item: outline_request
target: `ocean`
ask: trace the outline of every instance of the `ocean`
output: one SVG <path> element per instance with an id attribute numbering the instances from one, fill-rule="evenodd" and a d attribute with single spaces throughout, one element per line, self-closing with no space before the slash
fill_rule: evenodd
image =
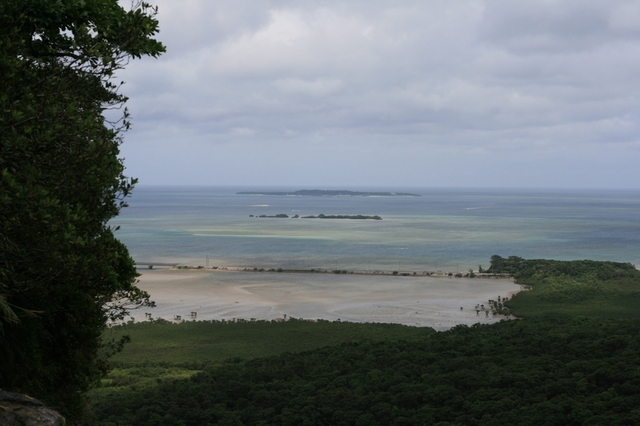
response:
<path id="1" fill-rule="evenodd" d="M 293 191 L 303 189 L 333 189 L 337 188 L 211 187 L 162 187 L 138 186 L 128 200 L 129 206 L 110 222 L 110 226 L 119 226 L 116 236 L 125 243 L 136 262 L 168 262 L 194 266 L 258 268 L 311 269 L 419 272 L 430 271 L 459 272 L 488 267 L 491 255 L 564 260 L 582 259 L 605 260 L 640 264 L 640 190 L 552 190 L 393 188 L 338 188 L 359 191 L 407 192 L 421 195 L 396 197 L 238 195 L 239 191 Z M 260 218 L 255 216 L 276 214 L 299 215 L 379 215 L 383 220 Z"/>

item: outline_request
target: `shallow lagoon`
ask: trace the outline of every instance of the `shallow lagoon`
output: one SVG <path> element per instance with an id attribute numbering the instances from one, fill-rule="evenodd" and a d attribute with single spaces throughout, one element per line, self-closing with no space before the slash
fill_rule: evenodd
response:
<path id="1" fill-rule="evenodd" d="M 127 246 L 138 262 L 175 262 L 195 266 L 217 266 L 299 269 L 393 270 L 417 272 L 428 271 L 466 272 L 469 268 L 488 267 L 492 255 L 564 260 L 579 259 L 608 260 L 640 264 L 640 191 L 578 191 L 406 189 L 396 188 L 397 192 L 418 192 L 422 197 L 315 197 L 239 195 L 235 191 L 258 188 L 184 188 L 140 187 L 135 190 L 127 208 L 111 223 L 122 227 L 116 234 Z M 257 218 L 249 215 L 316 215 L 321 214 L 380 215 L 384 220 L 328 220 Z"/>
<path id="2" fill-rule="evenodd" d="M 492 323 L 504 318 L 475 312 L 476 304 L 487 304 L 488 300 L 507 296 L 519 290 L 520 286 L 507 279 L 447 278 L 296 273 L 216 272 L 197 270 L 154 270 L 143 272 L 138 286 L 150 293 L 158 307 L 132 312 L 137 322 L 145 319 L 145 312 L 150 312 L 154 318 L 173 320 L 177 314 L 184 320 L 191 320 L 190 312 L 197 312 L 197 320 L 223 320 L 241 319 L 273 320 L 287 317 L 362 322 L 379 322 L 432 327 L 438 330 L 445 330 L 459 324 Z"/>

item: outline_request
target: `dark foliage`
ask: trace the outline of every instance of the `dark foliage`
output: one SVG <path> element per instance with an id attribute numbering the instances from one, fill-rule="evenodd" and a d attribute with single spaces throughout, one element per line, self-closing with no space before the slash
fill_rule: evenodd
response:
<path id="1" fill-rule="evenodd" d="M 491 326 L 462 326 L 415 341 L 354 343 L 297 354 L 291 354 L 242 362 L 236 360 L 186 380 L 170 382 L 139 394 L 124 392 L 106 401 L 98 401 L 95 407 L 99 425 L 383 425 L 603 425 L 636 425 L 640 420 L 640 321 L 566 319 L 556 320 L 507 321 Z"/>
<path id="2" fill-rule="evenodd" d="M 563 261 L 540 259 L 525 259 L 515 256 L 504 258 L 494 254 L 491 258 L 491 266 L 485 273 L 512 275 L 519 282 L 529 282 L 555 276 L 569 276 L 574 277 L 593 276 L 599 280 L 607 280 L 617 278 L 640 278 L 640 272 L 631 263 L 609 262 L 587 260 Z"/>
<path id="3" fill-rule="evenodd" d="M 82 409 L 82 395 L 104 372 L 102 332 L 107 319 L 122 316 L 129 306 L 148 303 L 148 296 L 134 285 L 136 274 L 133 262 L 126 249 L 115 237 L 107 222 L 118 213 L 134 182 L 123 175 L 124 166 L 118 157 L 121 134 L 128 126 L 126 110 L 118 122 L 111 123 L 104 118 L 104 110 L 120 107 L 126 99 L 109 79 L 132 57 L 160 54 L 164 47 L 150 38 L 158 31 L 153 9 L 141 2 L 128 13 L 114 0 L 82 1 L 78 0 L 3 0 L 0 4 L 0 362 L 0 388 L 31 394 L 58 409 L 72 421 L 80 417 Z"/>

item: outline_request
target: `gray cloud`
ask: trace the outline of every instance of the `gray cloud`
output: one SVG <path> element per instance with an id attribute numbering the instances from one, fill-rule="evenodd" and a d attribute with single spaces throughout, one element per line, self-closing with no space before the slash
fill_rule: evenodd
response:
<path id="1" fill-rule="evenodd" d="M 596 186 L 637 187 L 638 177 L 634 160 L 639 160 L 640 5 L 631 1 L 401 1 L 340 2 L 157 0 L 162 39 L 169 51 L 158 60 L 135 61 L 123 72 L 135 126 L 122 148 L 131 172 L 146 183 L 273 184 L 492 186 Z"/>

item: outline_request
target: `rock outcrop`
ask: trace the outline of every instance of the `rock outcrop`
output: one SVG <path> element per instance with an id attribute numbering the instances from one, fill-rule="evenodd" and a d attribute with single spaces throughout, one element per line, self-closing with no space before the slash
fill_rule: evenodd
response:
<path id="1" fill-rule="evenodd" d="M 63 426 L 65 422 L 64 418 L 57 412 L 46 407 L 38 400 L 22 394 L 7 392 L 0 389 L 0 425 L 5 426 Z"/>

